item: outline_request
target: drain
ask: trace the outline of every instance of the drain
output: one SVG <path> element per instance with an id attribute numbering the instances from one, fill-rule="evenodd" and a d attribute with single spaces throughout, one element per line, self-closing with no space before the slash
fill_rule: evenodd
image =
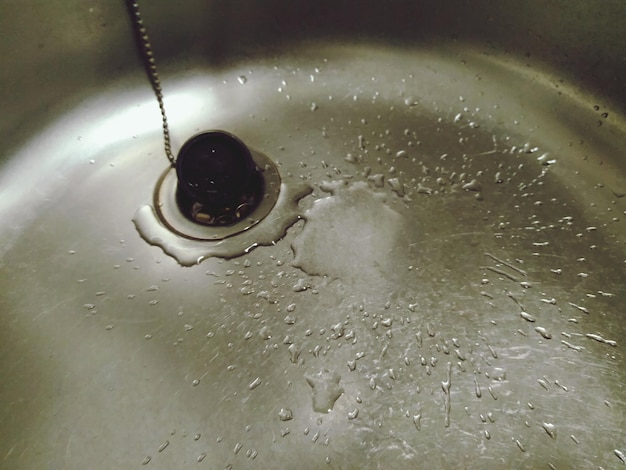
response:
<path id="1" fill-rule="evenodd" d="M 181 149 L 176 160 L 176 171 L 178 179 L 178 187 L 177 196 L 180 208 L 187 217 L 196 222 L 207 225 L 230 225 L 241 219 L 256 206 L 263 193 L 263 181 L 256 167 L 249 150 L 237 137 L 222 131 L 208 131 L 195 136 L 188 140 Z"/>
<path id="2" fill-rule="evenodd" d="M 158 180 L 154 193 L 154 206 L 157 216 L 164 225 L 180 236 L 194 240 L 220 240 L 248 230 L 266 217 L 275 205 L 280 192 L 281 180 L 277 167 L 265 154 L 247 147 L 240 139 L 224 131 L 208 131 L 194 136 L 183 145 L 176 160 L 176 168 L 168 168 Z"/>
<path id="3" fill-rule="evenodd" d="M 220 240 L 245 231 L 257 224 L 269 213 L 277 202 L 280 191 L 280 177 L 277 169 L 271 160 L 260 152 L 249 149 L 240 139 L 229 133 L 217 130 L 203 132 L 187 140 L 175 158 L 172 152 L 169 127 L 164 104 L 163 93 L 150 40 L 142 18 L 137 0 L 126 0 L 137 42 L 137 46 L 161 112 L 165 153 L 172 166 L 159 178 L 154 194 L 155 213 L 163 224 L 177 235 L 193 240 Z"/>

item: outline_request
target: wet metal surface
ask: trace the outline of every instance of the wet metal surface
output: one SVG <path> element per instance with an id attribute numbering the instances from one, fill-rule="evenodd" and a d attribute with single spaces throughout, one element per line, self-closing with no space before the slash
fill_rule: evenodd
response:
<path id="1" fill-rule="evenodd" d="M 626 414 L 626 321 L 626 181 L 623 122 L 606 105 L 592 102 L 552 76 L 535 72 L 509 56 L 488 56 L 463 44 L 428 48 L 322 41 L 234 62 L 217 70 L 187 59 L 177 62 L 162 76 L 174 148 L 203 128 L 225 128 L 274 160 L 298 220 L 266 246 L 253 247 L 231 260 L 190 255 L 186 266 L 142 238 L 131 220 L 138 209 L 152 201 L 154 187 L 165 166 L 158 108 L 139 68 L 80 102 L 16 147 L 2 169 L 0 297 L 0 466 L 8 468 L 450 468 L 619 468 L 624 467 Z"/>

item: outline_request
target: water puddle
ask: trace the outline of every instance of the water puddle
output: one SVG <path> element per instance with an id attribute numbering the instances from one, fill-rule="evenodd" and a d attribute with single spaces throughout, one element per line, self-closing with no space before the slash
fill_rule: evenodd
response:
<path id="1" fill-rule="evenodd" d="M 344 180 L 331 183 L 323 183 L 320 188 L 330 196 L 316 200 L 311 208 L 303 214 L 307 222 L 302 232 L 292 244 L 295 254 L 294 265 L 311 276 L 327 276 L 345 281 L 372 282 L 386 278 L 394 269 L 393 261 L 401 244 L 398 243 L 403 223 L 401 215 L 385 204 L 386 196 L 371 190 L 366 182 L 356 182 L 349 185 Z"/>
<path id="2" fill-rule="evenodd" d="M 298 184 L 281 184 L 280 194 L 276 204 L 271 214 L 256 225 L 236 236 L 217 241 L 193 240 L 179 236 L 171 232 L 159 219 L 152 205 L 145 205 L 139 208 L 133 217 L 133 221 L 141 237 L 150 244 L 161 248 L 165 253 L 174 258 L 183 266 L 192 266 L 212 257 L 217 257 L 229 259 L 244 255 L 259 246 L 269 246 L 274 244 L 285 235 L 287 229 L 302 217 L 297 202 L 313 191 L 307 183 Z"/>

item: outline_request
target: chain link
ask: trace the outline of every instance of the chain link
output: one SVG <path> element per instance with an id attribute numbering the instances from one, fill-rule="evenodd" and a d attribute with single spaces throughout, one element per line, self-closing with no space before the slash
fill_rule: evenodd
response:
<path id="1" fill-rule="evenodd" d="M 163 93 L 152 48 L 147 30 L 143 23 L 138 2 L 135 0 L 127 0 L 127 4 L 136 36 L 138 46 L 143 62 L 145 70 L 157 99 L 162 118 L 162 122 L 164 145 L 164 151 L 170 163 L 174 166 L 176 160 L 172 152 L 171 147 L 169 128 L 166 115 L 163 97 Z"/>

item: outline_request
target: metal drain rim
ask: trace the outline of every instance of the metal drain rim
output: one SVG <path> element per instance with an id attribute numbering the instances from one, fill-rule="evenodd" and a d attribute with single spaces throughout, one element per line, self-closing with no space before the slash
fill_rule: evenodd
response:
<path id="1" fill-rule="evenodd" d="M 264 190 L 263 196 L 257 207 L 245 218 L 231 225 L 225 226 L 209 226 L 191 222 L 180 210 L 175 198 L 178 185 L 178 180 L 175 167 L 168 167 L 162 174 L 157 182 L 153 196 L 154 209 L 160 221 L 171 231 L 177 235 L 191 240 L 202 241 L 219 241 L 236 235 L 250 229 L 259 223 L 269 214 L 276 204 L 280 192 L 281 180 L 277 167 L 267 156 L 260 152 L 248 147 L 254 161 L 261 174 L 263 180 Z"/>

